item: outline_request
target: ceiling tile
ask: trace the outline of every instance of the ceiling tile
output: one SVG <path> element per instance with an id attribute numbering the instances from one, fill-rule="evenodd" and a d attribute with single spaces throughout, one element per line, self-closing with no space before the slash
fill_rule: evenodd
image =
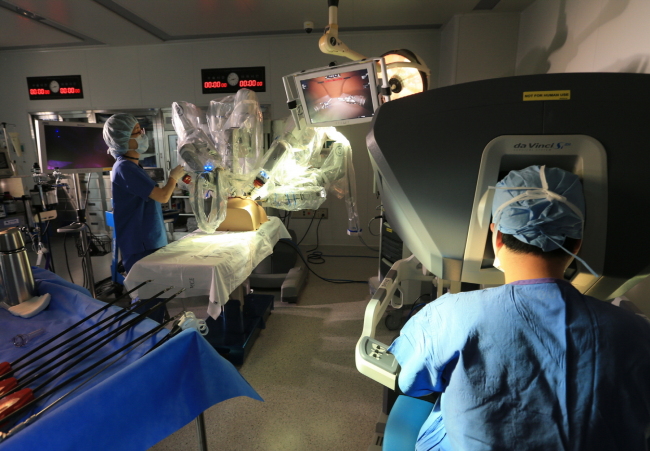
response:
<path id="1" fill-rule="evenodd" d="M 155 44 L 166 40 L 204 38 L 231 35 L 258 35 L 284 33 L 303 33 L 303 24 L 307 19 L 314 22 L 314 36 L 320 35 L 328 21 L 327 3 L 323 0 L 55 0 L 0 0 L 0 4 L 11 4 L 43 17 L 54 25 L 64 27 L 62 31 L 23 17 L 5 8 L 0 8 L 0 50 L 7 47 L 30 46 L 95 45 L 99 43 L 114 46 Z M 420 26 L 434 27 L 444 25 L 456 14 L 471 13 L 480 0 L 340 0 L 338 12 L 338 25 L 343 30 L 358 30 L 382 28 L 408 28 Z M 528 7 L 535 0 L 502 0 L 494 6 L 493 12 L 518 12 Z M 144 27 L 136 25 L 141 20 Z M 68 29 L 72 35 L 65 34 Z"/>
<path id="2" fill-rule="evenodd" d="M 25 46 L 54 45 L 76 43 L 81 42 L 79 39 L 36 21 L 21 16 L 4 8 L 0 8 L 0 48 Z"/>

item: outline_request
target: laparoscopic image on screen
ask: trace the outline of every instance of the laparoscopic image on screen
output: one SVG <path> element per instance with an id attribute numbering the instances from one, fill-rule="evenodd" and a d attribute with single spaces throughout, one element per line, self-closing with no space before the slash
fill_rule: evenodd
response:
<path id="1" fill-rule="evenodd" d="M 300 81 L 309 115 L 312 124 L 324 122 L 359 118 L 372 116 L 373 112 L 372 93 L 367 69 L 358 70 L 327 75 Z"/>
<path id="2" fill-rule="evenodd" d="M 45 144 L 47 155 L 47 169 L 59 168 L 63 170 L 70 169 L 95 169 L 113 166 L 114 160 L 111 155 L 107 153 L 107 148 L 102 135 L 102 128 L 88 127 L 74 127 L 48 125 L 44 126 Z"/>

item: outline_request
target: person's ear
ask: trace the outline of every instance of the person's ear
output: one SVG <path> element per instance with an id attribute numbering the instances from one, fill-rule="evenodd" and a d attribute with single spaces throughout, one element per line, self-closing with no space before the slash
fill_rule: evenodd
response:
<path id="1" fill-rule="evenodd" d="M 577 239 L 573 250 L 572 248 L 571 251 L 572 253 L 577 255 L 581 247 L 582 243 L 582 239 L 579 239 L 578 241 Z"/>
<path id="2" fill-rule="evenodd" d="M 495 232 L 495 225 L 496 224 L 492 223 L 490 225 L 490 229 L 494 235 L 496 233 L 495 245 L 497 250 L 500 249 L 503 244 L 502 234 L 501 232 L 497 230 Z"/>
<path id="3" fill-rule="evenodd" d="M 496 233 L 496 248 L 499 249 L 503 246 L 503 233 L 497 230 Z"/>

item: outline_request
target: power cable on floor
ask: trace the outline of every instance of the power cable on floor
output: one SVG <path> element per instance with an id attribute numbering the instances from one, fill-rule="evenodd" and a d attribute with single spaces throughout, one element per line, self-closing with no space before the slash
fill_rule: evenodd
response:
<path id="1" fill-rule="evenodd" d="M 327 282 L 334 283 L 360 283 L 367 284 L 367 281 L 361 281 L 342 279 L 331 279 L 325 278 L 321 276 L 312 270 L 308 262 L 303 255 L 302 252 L 296 243 L 291 240 L 283 238 L 278 241 L 289 245 L 295 251 L 305 264 L 308 270 L 312 273 L 317 277 Z"/>
<path id="2" fill-rule="evenodd" d="M 310 251 L 306 251 L 308 252 L 307 257 L 308 262 L 312 264 L 323 264 L 326 262 L 321 251 L 315 251 L 316 247 Z"/>
<path id="3" fill-rule="evenodd" d="M 313 248 L 306 251 L 307 255 L 307 259 L 309 263 L 314 264 L 324 264 L 326 261 L 324 257 L 339 257 L 344 258 L 348 257 L 353 258 L 377 258 L 377 256 L 369 256 L 347 255 L 338 255 L 324 254 L 320 251 L 317 251 L 319 244 L 319 227 L 323 218 L 324 217 L 320 217 L 316 229 L 316 246 Z M 379 251 L 367 245 L 365 246 L 376 252 Z M 360 235 L 359 237 L 364 245 L 365 243 Z"/>
<path id="4" fill-rule="evenodd" d="M 320 251 L 314 251 L 307 255 L 308 261 L 313 264 L 322 264 L 326 262 L 324 257 L 341 258 L 364 258 L 377 259 L 377 256 L 359 255 L 345 255 L 325 254 Z"/>

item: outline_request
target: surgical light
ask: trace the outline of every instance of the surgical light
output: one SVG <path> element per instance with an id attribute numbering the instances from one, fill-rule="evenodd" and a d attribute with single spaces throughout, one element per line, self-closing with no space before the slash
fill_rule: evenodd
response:
<path id="1" fill-rule="evenodd" d="M 385 60 L 388 74 L 388 81 L 391 92 L 391 99 L 396 99 L 417 93 L 423 92 L 428 89 L 428 68 L 422 64 L 414 53 L 405 49 L 388 51 L 382 56 Z M 381 77 L 381 72 L 378 76 Z"/>

